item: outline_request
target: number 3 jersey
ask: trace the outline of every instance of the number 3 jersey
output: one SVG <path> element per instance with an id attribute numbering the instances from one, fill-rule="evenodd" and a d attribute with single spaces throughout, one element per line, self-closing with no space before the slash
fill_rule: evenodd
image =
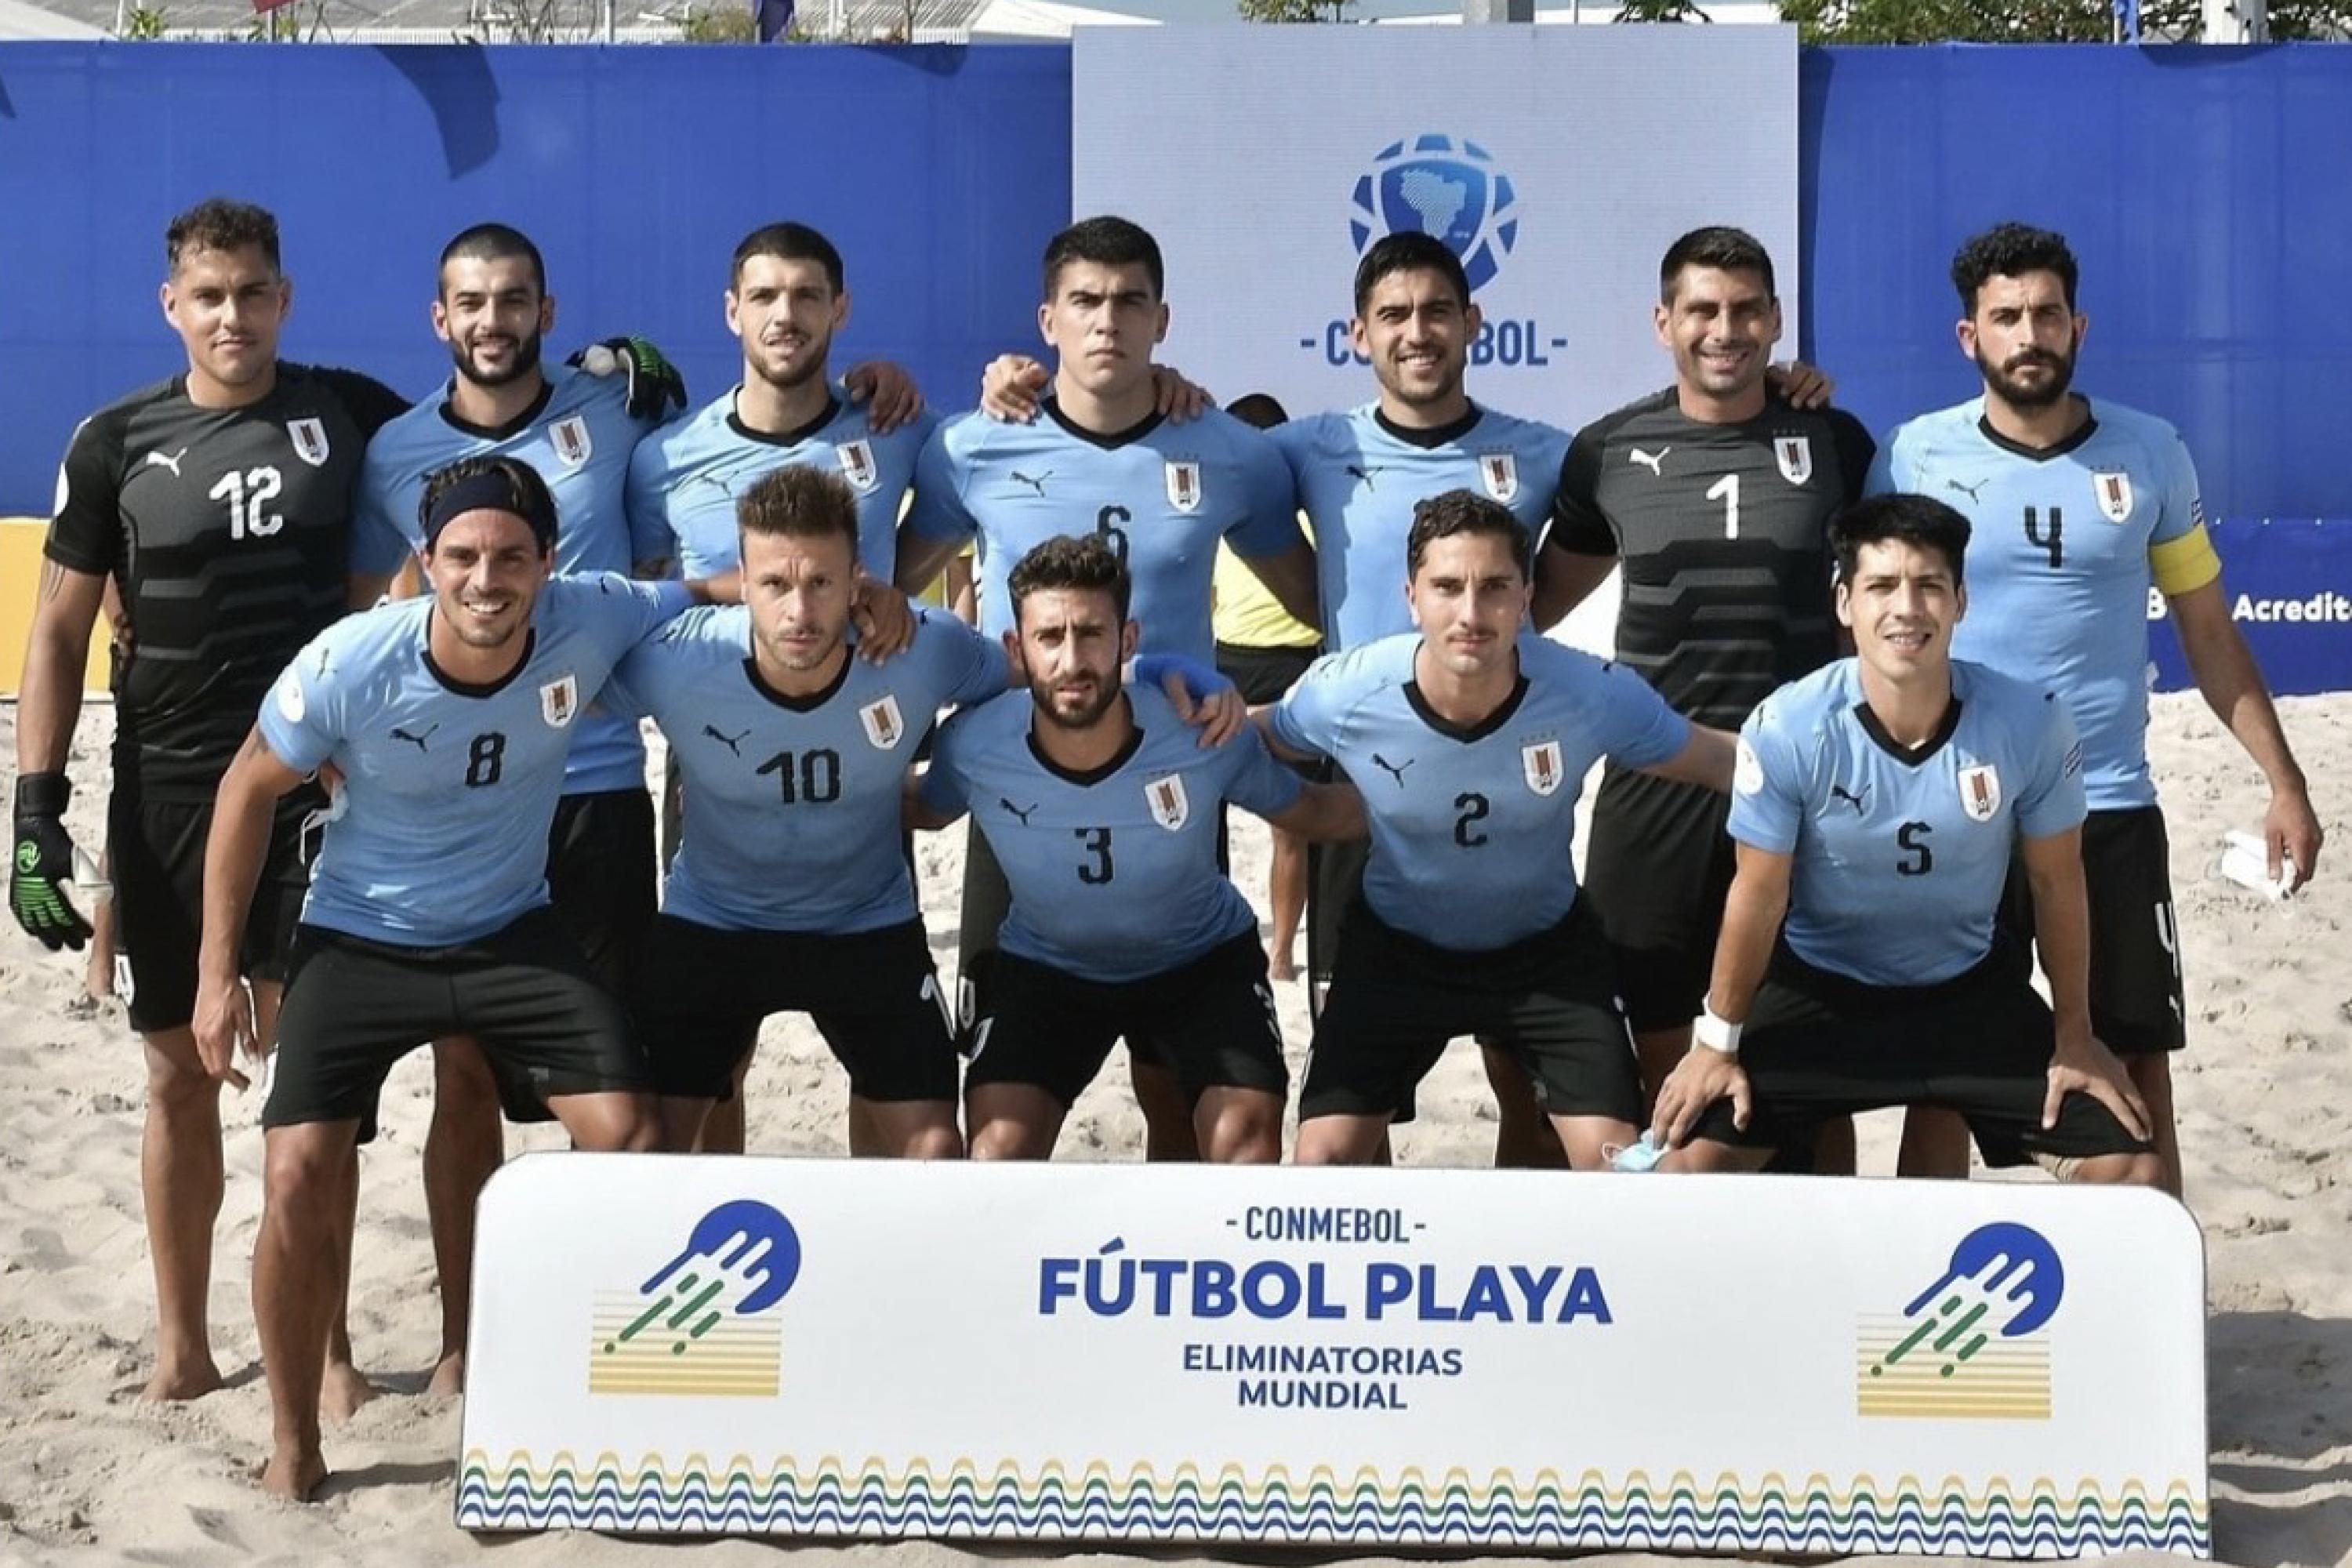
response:
<path id="1" fill-rule="evenodd" d="M 1856 660 L 1847 658 L 1773 693 L 1751 714 L 1739 741 L 1727 830 L 1738 842 L 1794 858 L 1784 940 L 1806 963 L 1874 984 L 1916 987 L 1949 979 L 1980 962 L 1991 947 L 1997 909 L 2018 839 L 2050 837 L 2077 826 L 2085 817 L 2082 752 L 2066 704 L 2053 693 L 1965 661 L 1951 662 L 1953 700 L 1937 733 L 1915 751 L 1895 742 L 1866 706 Z"/>
<path id="2" fill-rule="evenodd" d="M 504 679 L 480 686 L 457 680 L 437 668 L 427 647 L 431 597 L 393 603 L 346 617 L 308 644 L 277 680 L 260 708 L 258 729 L 270 752 L 291 769 L 307 773 L 331 761 L 342 775 L 341 792 L 313 868 L 302 919 L 308 923 L 404 947 L 446 947 L 479 940 L 550 900 L 545 878 L 548 839 L 562 785 L 572 729 L 624 654 L 688 605 L 679 584 L 637 583 L 605 574 L 549 580 L 532 608 L 524 658 Z"/>
<path id="3" fill-rule="evenodd" d="M 189 400 L 184 375 L 143 389 L 95 413 L 76 430 L 62 465 L 46 554 L 61 567 L 117 579 L 131 625 L 132 649 L 117 672 L 116 781 L 154 800 L 209 802 L 270 682 L 302 644 L 344 611 L 345 558 L 355 489 L 368 437 L 405 405 L 389 388 L 359 374 L 279 363 L 274 389 L 257 403 L 234 409 L 201 408 Z"/>
<path id="4" fill-rule="evenodd" d="M 1539 637 L 1519 637 L 1520 677 L 1513 694 L 1486 721 L 1465 730 L 1432 710 L 1414 680 L 1418 635 L 1385 638 L 1318 661 L 1272 711 L 1271 732 L 1286 748 L 1331 756 L 1360 789 L 1373 847 L 1363 883 L 1365 900 L 1381 922 L 1438 946 L 1457 951 L 1489 951 L 1548 930 L 1568 915 L 1579 890 L 1571 854 L 1575 808 L 1587 772 L 1604 755 L 1632 769 L 1655 765 L 1681 752 L 1690 728 L 1636 673 Z"/>
<path id="5" fill-rule="evenodd" d="M 913 921 L 918 906 L 901 837 L 903 784 L 917 749 L 942 706 L 979 702 L 1005 691 L 1008 662 L 1001 646 L 943 614 L 921 613 L 910 647 L 877 666 L 851 655 L 828 688 L 802 698 L 776 692 L 761 678 L 751 654 L 749 610 L 734 605 L 690 610 L 625 659 L 605 691 L 608 702 L 654 717 L 684 773 L 685 834 L 667 880 L 662 908 L 670 915 L 713 928 L 849 934 Z"/>
<path id="6" fill-rule="evenodd" d="M 1303 787 L 1297 774 L 1275 761 L 1253 728 L 1222 747 L 1204 749 L 1156 688 L 1128 687 L 1136 728 L 1128 748 L 1103 767 L 1079 774 L 1049 761 L 1031 738 L 1035 703 L 1019 692 L 960 714 L 942 728 L 921 794 L 926 805 L 948 816 L 968 811 L 1003 868 L 1013 896 L 1000 941 L 1003 950 L 1095 982 L 1121 983 L 1156 975 L 1192 961 L 1255 926 L 1249 903 L 1218 868 L 1219 804 L 1227 800 L 1263 817 L 1280 814 L 1296 803 Z"/>
<path id="7" fill-rule="evenodd" d="M 2022 447 L 1990 430 L 1980 398 L 1913 420 L 1894 431 L 1871 475 L 1869 489 L 1925 494 L 1961 510 L 1973 525 L 1964 564 L 1969 612 L 1953 633 L 1953 654 L 2059 691 L 2081 731 L 2088 800 L 2096 810 L 2126 809 L 2156 804 L 2147 758 L 2149 589 L 2183 594 L 2216 580 L 2221 567 L 2207 537 L 2195 468 L 2176 430 L 2161 419 L 2101 402 L 2077 433 L 2046 451 Z"/>

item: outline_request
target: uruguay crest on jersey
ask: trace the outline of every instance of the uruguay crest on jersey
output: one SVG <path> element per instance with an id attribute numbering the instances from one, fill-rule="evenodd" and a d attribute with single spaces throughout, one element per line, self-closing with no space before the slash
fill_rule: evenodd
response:
<path id="1" fill-rule="evenodd" d="M 869 441 L 862 438 L 838 444 L 836 451 L 843 477 L 859 493 L 872 493 L 878 481 L 878 470 Z"/>
<path id="2" fill-rule="evenodd" d="M 2095 470 L 2093 477 L 2095 493 L 2100 511 L 2111 522 L 2120 525 L 2128 520 L 2134 505 L 2130 474 L 2126 470 Z"/>
<path id="3" fill-rule="evenodd" d="M 1515 453 L 1508 451 L 1482 452 L 1478 458 L 1478 468 L 1483 488 L 1489 498 L 1500 503 L 1509 504 L 1518 493 L 1519 484 Z"/>
<path id="4" fill-rule="evenodd" d="M 286 426 L 297 456 L 305 463 L 315 468 L 324 465 L 330 455 L 330 442 L 323 421 L 316 416 L 289 420 Z"/>
<path id="5" fill-rule="evenodd" d="M 1166 494 L 1171 506 L 1181 513 L 1190 514 L 1198 510 L 1202 500 L 1202 465 L 1196 460 L 1169 459 L 1165 464 Z"/>
<path id="6" fill-rule="evenodd" d="M 2001 787 L 1995 767 L 1989 763 L 1964 767 L 1958 773 L 1958 790 L 1964 811 L 1970 820 L 1979 823 L 1990 822 L 1996 814 L 2001 800 Z"/>
<path id="7" fill-rule="evenodd" d="M 550 427 L 550 440 L 556 456 L 567 468 L 577 468 L 588 461 L 593 453 L 593 441 L 586 417 L 575 414 L 557 421 Z"/>
<path id="8" fill-rule="evenodd" d="M 1189 818 L 1189 801 L 1181 774 L 1169 774 L 1147 782 L 1144 787 L 1148 804 L 1155 821 L 1164 828 L 1173 831 L 1181 828 Z"/>
<path id="9" fill-rule="evenodd" d="M 1538 797 L 1548 797 L 1558 792 L 1564 775 L 1564 764 L 1559 742 L 1556 739 L 1522 747 L 1523 773 L 1528 786 Z"/>
<path id="10" fill-rule="evenodd" d="M 1810 437 L 1799 436 L 1775 436 L 1772 447 L 1780 475 L 1791 485 L 1801 486 L 1808 482 L 1813 470 Z"/>
<path id="11" fill-rule="evenodd" d="M 541 685 L 539 690 L 543 721 L 551 727 L 561 729 L 569 726 L 577 714 L 577 686 L 575 675 L 568 673 Z"/>
<path id="12" fill-rule="evenodd" d="M 901 711 L 893 694 L 887 693 L 878 700 L 858 709 L 859 721 L 871 745 L 886 752 L 894 749 L 905 732 Z"/>

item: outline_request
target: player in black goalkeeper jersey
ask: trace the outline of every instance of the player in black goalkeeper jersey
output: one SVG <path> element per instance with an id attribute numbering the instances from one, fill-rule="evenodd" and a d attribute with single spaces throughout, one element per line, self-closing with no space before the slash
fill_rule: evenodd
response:
<path id="1" fill-rule="evenodd" d="M 162 308 L 187 353 L 186 371 L 99 409 L 73 433 L 61 471 L 19 697 L 10 907 L 21 924 L 51 949 L 80 946 L 89 931 L 71 896 L 76 850 L 65 830 L 66 768 L 90 634 L 109 580 L 117 584 L 128 620 L 128 651 L 115 675 L 117 731 L 108 820 L 121 943 L 131 974 L 129 1017 L 144 1042 L 149 1089 L 142 1176 L 159 1306 L 158 1359 L 146 1398 L 192 1399 L 220 1384 L 205 1323 L 213 1227 L 224 1194 L 218 1082 L 204 1073 L 191 1033 L 205 846 L 215 790 L 278 671 L 345 607 L 348 522 L 363 447 L 373 431 L 404 406 L 394 393 L 362 375 L 279 363 L 276 345 L 292 300 L 273 216 L 257 206 L 215 198 L 171 222 Z M 273 1026 L 278 980 L 304 891 L 299 828 L 315 798 L 291 801 L 279 816 L 243 953 L 265 1039 Z M 339 1319 L 324 1395 L 330 1412 L 350 1409 L 367 1395 Z"/>

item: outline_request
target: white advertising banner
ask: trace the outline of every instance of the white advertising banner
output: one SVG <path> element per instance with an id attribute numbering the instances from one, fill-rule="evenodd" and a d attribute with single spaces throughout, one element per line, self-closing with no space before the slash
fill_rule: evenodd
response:
<path id="1" fill-rule="evenodd" d="M 1652 332 L 1660 258 L 1680 234 L 1710 223 L 1748 228 L 1774 257 L 1789 357 L 1798 342 L 1798 135 L 1797 31 L 1790 26 L 1459 27 L 1235 26 L 1079 30 L 1073 40 L 1073 202 L 1076 214 L 1119 213 L 1152 230 L 1167 259 L 1171 324 L 1164 357 L 1224 398 L 1267 390 L 1296 415 L 1368 403 L 1377 391 L 1348 342 L 1354 268 L 1370 242 L 1412 228 L 1443 237 L 1462 258 L 1486 325 L 1473 351 L 1469 390 L 1482 403 L 1570 429 L 1672 380 L 1672 365 Z"/>
<path id="2" fill-rule="evenodd" d="M 457 1522 L 464 1528 L 993 1538 L 2073 1556 L 2145 1549 L 2208 1554 L 2201 1240 L 2184 1210 L 2155 1194 L 2024 1184 L 1421 1171 L 918 1163 L 560 1153 L 529 1155 L 498 1174 L 480 1212 Z"/>

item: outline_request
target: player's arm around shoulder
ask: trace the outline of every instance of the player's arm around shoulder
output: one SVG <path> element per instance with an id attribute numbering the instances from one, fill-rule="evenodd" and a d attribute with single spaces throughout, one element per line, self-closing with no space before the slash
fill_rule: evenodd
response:
<path id="1" fill-rule="evenodd" d="M 1558 470 L 1549 521 L 1536 552 L 1532 618 L 1537 628 L 1548 631 L 1596 591 L 1618 564 L 1619 547 L 1615 532 L 1599 506 L 1598 493 L 1601 468 L 1611 421 L 1602 421 L 1582 430 L 1569 443 Z"/>
<path id="2" fill-rule="evenodd" d="M 911 594 L 925 591 L 959 551 L 978 533 L 978 523 L 965 501 L 965 487 L 998 426 L 974 411 L 942 419 L 924 441 L 916 459 L 911 499 L 897 535 L 894 583 L 902 592 Z"/>
<path id="3" fill-rule="evenodd" d="M 902 824 L 909 831 L 943 829 L 962 817 L 970 808 L 967 760 L 990 704 L 985 702 L 962 710 L 939 729 L 928 765 L 906 773 L 902 795 Z M 1016 700 L 1009 696 L 993 700 Z"/>
<path id="4" fill-rule="evenodd" d="M 1725 731 L 1692 722 L 1673 710 L 1634 669 L 1613 660 L 1606 661 L 1538 639 L 1523 639 L 1523 647 L 1532 640 L 1536 657 L 1592 683 L 1602 750 L 1621 765 L 1675 781 L 1728 794 L 1733 779 L 1736 738 Z"/>
<path id="5" fill-rule="evenodd" d="M 1309 842 L 1341 842 L 1366 838 L 1370 830 L 1360 794 L 1350 781 L 1339 780 L 1328 783 L 1310 782 L 1304 784 L 1296 801 L 1286 809 L 1265 818 L 1274 826 Z"/>

